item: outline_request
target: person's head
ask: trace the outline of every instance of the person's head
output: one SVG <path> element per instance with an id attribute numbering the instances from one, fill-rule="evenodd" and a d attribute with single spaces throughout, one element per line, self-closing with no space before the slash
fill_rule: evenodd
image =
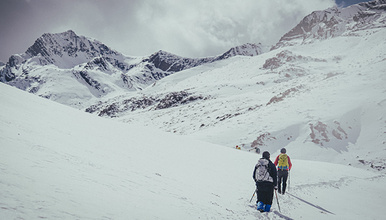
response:
<path id="1" fill-rule="evenodd" d="M 280 152 L 284 154 L 286 153 L 286 149 L 284 148 L 282 148 Z"/>
<path id="2" fill-rule="evenodd" d="M 263 152 L 262 157 L 266 159 L 269 159 L 270 157 L 270 153 L 268 151 L 264 151 L 266 152 Z"/>

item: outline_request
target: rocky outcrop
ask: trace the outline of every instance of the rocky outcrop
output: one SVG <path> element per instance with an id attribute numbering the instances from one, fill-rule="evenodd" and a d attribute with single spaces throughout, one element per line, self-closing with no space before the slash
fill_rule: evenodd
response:
<path id="1" fill-rule="evenodd" d="M 270 49 L 272 50 L 283 47 L 311 43 L 317 40 L 321 40 L 343 35 L 355 35 L 355 31 L 365 29 L 373 29 L 375 28 L 386 27 L 386 17 L 384 12 L 386 9 L 386 0 L 377 0 L 369 2 L 353 5 L 346 8 L 332 8 L 322 11 L 316 11 L 307 16 L 296 26 L 282 37 L 278 43 Z"/>
<path id="2" fill-rule="evenodd" d="M 165 109 L 187 104 L 195 101 L 200 100 L 208 99 L 210 97 L 205 97 L 201 95 L 195 95 L 191 93 L 184 91 L 177 91 L 179 92 L 174 92 L 157 96 L 148 96 L 134 97 L 117 101 L 113 100 L 105 102 L 104 103 L 100 102 L 87 108 L 85 111 L 91 113 L 97 113 L 99 116 L 116 117 L 125 113 L 129 111 L 135 111 L 143 109 L 151 108 L 153 110 L 158 110 Z"/>
<path id="3" fill-rule="evenodd" d="M 263 46 L 260 44 L 254 44 L 248 43 L 246 44 L 232 48 L 223 54 L 217 57 L 216 60 L 221 60 L 225 59 L 239 55 L 246 56 L 256 56 L 262 54 L 264 51 Z"/>

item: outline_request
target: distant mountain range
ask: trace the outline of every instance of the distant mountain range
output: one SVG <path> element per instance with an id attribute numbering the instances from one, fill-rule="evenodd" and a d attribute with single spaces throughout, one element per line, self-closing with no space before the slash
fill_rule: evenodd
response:
<path id="1" fill-rule="evenodd" d="M 140 90 L 167 76 L 176 72 L 239 55 L 246 56 L 255 56 L 262 53 L 262 45 L 246 44 L 233 48 L 219 56 L 203 58 L 185 58 L 163 51 L 159 51 L 147 57 L 132 57 L 124 55 L 117 51 L 111 49 L 103 43 L 93 39 L 76 35 L 72 30 L 63 33 L 53 34 L 44 34 L 23 54 L 11 56 L 6 64 L 0 70 L 0 81 L 18 88 L 68 105 L 77 106 L 93 97 L 99 98 L 111 93 Z"/>

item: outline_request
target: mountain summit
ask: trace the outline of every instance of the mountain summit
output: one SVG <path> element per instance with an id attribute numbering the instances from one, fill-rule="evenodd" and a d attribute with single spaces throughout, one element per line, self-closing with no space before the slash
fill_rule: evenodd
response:
<path id="1" fill-rule="evenodd" d="M 282 37 L 280 40 L 272 49 L 276 49 L 281 47 L 312 43 L 318 40 L 322 40 L 343 35 L 356 35 L 357 31 L 366 29 L 368 30 L 386 27 L 386 0 L 374 0 L 376 1 L 366 2 L 350 6 L 346 8 L 338 8 L 336 7 L 321 11 L 316 11 L 307 16 L 296 26 Z"/>
<path id="2" fill-rule="evenodd" d="M 112 56 L 121 56 L 123 55 L 111 49 L 104 44 L 96 40 L 77 35 L 71 30 L 61 33 L 55 34 L 51 34 L 47 33 L 38 38 L 32 46 L 27 49 L 26 54 L 30 57 L 39 57 L 40 64 L 43 65 L 53 64 L 61 68 L 71 68 L 77 65 L 87 62 L 96 57 L 105 56 L 103 57 Z"/>

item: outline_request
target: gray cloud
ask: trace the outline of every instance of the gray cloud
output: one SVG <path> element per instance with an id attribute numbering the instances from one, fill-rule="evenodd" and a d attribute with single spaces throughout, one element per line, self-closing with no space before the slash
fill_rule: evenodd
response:
<path id="1" fill-rule="evenodd" d="M 40 36 L 44 33 L 54 33 L 66 31 L 72 28 L 77 34 L 94 38 L 127 55 L 138 56 L 148 55 L 161 49 L 186 57 L 197 57 L 218 55 L 231 47 L 245 43 L 262 43 L 268 45 L 276 43 L 280 37 L 291 29 L 305 16 L 315 10 L 322 10 L 335 5 L 335 0 L 294 0 L 290 1 L 276 0 L 166 0 L 81 0 L 28 0 L 1 0 L 0 5 L 0 60 L 6 61 L 11 54 L 22 53 Z"/>

